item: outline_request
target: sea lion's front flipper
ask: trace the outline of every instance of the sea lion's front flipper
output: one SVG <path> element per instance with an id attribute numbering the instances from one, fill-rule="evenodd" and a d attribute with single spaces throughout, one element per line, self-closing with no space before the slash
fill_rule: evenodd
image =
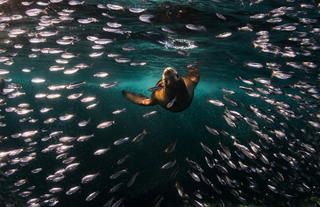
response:
<path id="1" fill-rule="evenodd" d="M 122 91 L 122 94 L 129 100 L 134 103 L 141 105 L 148 106 L 154 105 L 157 104 L 153 102 L 151 98 L 147 98 L 147 97 L 141 94 L 137 94 L 127 91 Z"/>
<path id="2" fill-rule="evenodd" d="M 160 79 L 155 86 L 147 90 L 151 91 L 149 92 L 154 92 L 155 91 L 163 88 L 164 87 L 162 79 Z"/>
<path id="3" fill-rule="evenodd" d="M 191 68 L 193 69 L 189 69 L 187 73 L 187 78 L 192 81 L 195 85 L 199 82 L 200 77 L 200 73 L 198 69 L 196 68 Z"/>

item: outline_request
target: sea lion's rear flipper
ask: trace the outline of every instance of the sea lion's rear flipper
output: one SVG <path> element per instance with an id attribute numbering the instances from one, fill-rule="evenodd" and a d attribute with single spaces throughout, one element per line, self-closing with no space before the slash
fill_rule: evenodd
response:
<path id="1" fill-rule="evenodd" d="M 122 93 L 126 98 L 132 102 L 140 105 L 149 106 L 150 106 L 157 104 L 153 102 L 151 98 L 147 98 L 147 97 L 141 94 L 137 94 L 127 91 L 122 91 Z"/>

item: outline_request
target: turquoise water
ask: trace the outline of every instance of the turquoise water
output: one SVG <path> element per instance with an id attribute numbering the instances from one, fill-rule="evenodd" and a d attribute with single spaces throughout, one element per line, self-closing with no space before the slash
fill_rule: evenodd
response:
<path id="1" fill-rule="evenodd" d="M 320 123 L 319 100 L 319 4 L 315 1 L 174 1 L 170 3 L 162 1 L 51 1 L 26 2 L 14 1 L 0 1 L 0 74 L 6 82 L 5 95 L 0 96 L 0 206 L 12 204 L 16 206 L 204 206 L 212 205 L 225 206 L 249 205 L 268 206 L 293 206 L 307 199 L 319 196 L 319 135 Z M 133 104 L 123 97 L 121 91 L 126 90 L 151 96 L 149 90 L 161 79 L 164 68 L 173 67 L 182 75 L 186 75 L 188 65 L 196 62 L 200 71 L 200 81 L 196 88 L 191 106 L 181 113 L 172 113 L 159 106 L 145 107 Z M 109 121 L 102 128 L 100 124 Z"/>

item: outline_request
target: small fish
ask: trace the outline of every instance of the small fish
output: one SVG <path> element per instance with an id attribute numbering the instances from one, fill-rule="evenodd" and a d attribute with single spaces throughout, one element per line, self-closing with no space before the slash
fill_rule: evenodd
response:
<path id="1" fill-rule="evenodd" d="M 143 14 L 139 16 L 139 20 L 143 22 L 150 23 L 151 23 L 151 19 L 155 16 L 154 15 L 148 14 Z"/>
<path id="2" fill-rule="evenodd" d="M 59 142 L 65 143 L 69 143 L 75 140 L 77 138 L 75 137 L 64 136 L 64 137 L 59 138 Z"/>
<path id="3" fill-rule="evenodd" d="M 86 202 L 87 200 L 87 202 L 92 200 L 97 196 L 99 195 L 99 191 L 95 191 L 97 192 L 93 192 L 88 195 L 85 200 Z"/>
<path id="4" fill-rule="evenodd" d="M 84 120 L 79 122 L 78 125 L 79 127 L 83 127 L 87 125 L 90 121 L 90 119 L 88 120 Z"/>
<path id="5" fill-rule="evenodd" d="M 74 170 L 78 168 L 80 164 L 81 163 L 71 163 L 73 164 L 69 164 L 65 169 L 65 171 L 68 171 L 69 172 Z"/>
<path id="6" fill-rule="evenodd" d="M 312 120 L 308 121 L 308 122 L 312 127 L 320 129 L 320 122 L 310 121 Z"/>
<path id="7" fill-rule="evenodd" d="M 231 99 L 224 95 L 223 94 L 223 99 L 226 101 L 231 105 L 235 107 L 238 106 L 238 103 L 235 101 Z"/>
<path id="8" fill-rule="evenodd" d="M 81 136 L 78 138 L 77 139 L 78 142 L 83 142 L 88 140 L 93 137 L 94 137 L 94 134 L 89 134 L 91 135 L 85 135 Z"/>
<path id="9" fill-rule="evenodd" d="M 209 100 L 208 101 L 208 102 L 216 106 L 217 106 L 221 107 L 225 105 L 224 103 L 218 100 L 211 99 Z"/>
<path id="10" fill-rule="evenodd" d="M 128 172 L 127 169 L 122 169 L 124 170 L 121 170 L 117 172 L 116 172 L 108 177 L 111 178 L 109 179 L 113 179 L 112 180 L 117 178 L 123 174 Z"/>
<path id="11" fill-rule="evenodd" d="M 42 171 L 42 168 L 38 168 L 31 170 L 32 175 L 33 174 L 36 174 Z"/>
<path id="12" fill-rule="evenodd" d="M 166 163 L 162 166 L 161 165 L 161 169 L 167 169 L 171 168 L 176 164 L 176 160 L 172 160 L 174 161 L 170 161 Z"/>
<path id="13" fill-rule="evenodd" d="M 147 132 L 145 129 L 135 137 L 133 138 L 131 142 L 140 142 L 144 137 L 147 133 Z"/>
<path id="14" fill-rule="evenodd" d="M 123 200 L 123 198 L 120 199 L 114 203 L 111 207 L 118 207 L 122 204 Z"/>
<path id="15" fill-rule="evenodd" d="M 81 99 L 81 102 L 86 103 L 94 101 L 96 98 L 95 96 L 87 96 L 89 97 L 85 97 Z"/>
<path id="16" fill-rule="evenodd" d="M 62 161 L 63 164 L 69 164 L 73 162 L 76 158 L 77 157 L 70 157 Z"/>
<path id="17" fill-rule="evenodd" d="M 219 132 L 217 130 L 210 127 L 206 125 L 205 126 L 205 127 L 208 131 L 209 132 L 214 135 L 217 136 L 219 135 Z"/>
<path id="18" fill-rule="evenodd" d="M 127 110 L 125 109 L 127 108 L 121 108 L 123 109 L 116 110 L 111 113 L 115 115 L 118 114 L 119 114 Z"/>
<path id="19" fill-rule="evenodd" d="M 213 151 L 207 146 L 202 143 L 201 141 L 200 144 L 204 151 L 208 153 L 209 155 L 213 155 Z"/>
<path id="20" fill-rule="evenodd" d="M 190 30 L 199 31 L 206 31 L 206 27 L 201 25 L 187 24 L 186 23 L 185 27 Z"/>
<path id="21" fill-rule="evenodd" d="M 83 184 L 88 183 L 95 179 L 99 174 L 100 173 L 95 173 L 97 174 L 89 174 L 85 176 L 81 179 L 81 183 Z"/>
<path id="22" fill-rule="evenodd" d="M 231 36 L 233 34 L 230 32 L 226 32 L 219 34 L 214 37 L 218 38 L 226 38 Z"/>
<path id="23" fill-rule="evenodd" d="M 93 77 L 102 78 L 109 76 L 109 73 L 105 72 L 97 72 L 99 73 L 95 73 L 93 76 Z"/>
<path id="24" fill-rule="evenodd" d="M 112 10 L 124 10 L 124 7 L 123 7 L 119 5 L 111 4 L 107 4 L 107 7 Z"/>
<path id="25" fill-rule="evenodd" d="M 177 97 L 174 97 L 166 106 L 167 108 L 171 108 L 175 102 Z"/>
<path id="26" fill-rule="evenodd" d="M 24 137 L 31 137 L 37 134 L 39 132 L 36 130 L 32 130 L 34 131 L 27 131 L 22 133 L 21 136 Z"/>
<path id="27" fill-rule="evenodd" d="M 14 183 L 15 184 L 13 185 L 18 187 L 23 185 L 28 181 L 26 179 L 22 179 L 17 181 Z"/>
<path id="28" fill-rule="evenodd" d="M 46 108 L 41 108 L 40 111 L 42 113 L 46 113 L 52 110 L 53 110 L 53 108 L 49 108 L 45 107 Z"/>
<path id="29" fill-rule="evenodd" d="M 136 172 L 131 178 L 128 182 L 127 185 L 128 188 L 132 186 L 134 183 L 137 177 L 140 173 L 138 172 Z"/>
<path id="30" fill-rule="evenodd" d="M 185 196 L 184 191 L 181 185 L 177 182 L 176 181 L 175 186 L 176 188 L 180 197 L 184 197 Z"/>
<path id="31" fill-rule="evenodd" d="M 174 142 L 167 147 L 164 151 L 166 153 L 170 153 L 174 151 L 176 146 L 177 141 Z"/>
<path id="32" fill-rule="evenodd" d="M 96 128 L 101 129 L 107 128 L 111 126 L 116 122 L 114 121 L 105 121 L 107 122 L 103 122 L 99 124 L 98 124 Z"/>
<path id="33" fill-rule="evenodd" d="M 93 154 L 97 156 L 104 154 L 111 149 L 109 148 L 104 148 L 96 150 Z"/>
<path id="34" fill-rule="evenodd" d="M 129 156 L 130 155 L 125 155 L 124 157 L 120 159 L 116 162 L 118 164 L 116 165 L 121 165 L 122 163 L 126 161 L 126 160 Z"/>
<path id="35" fill-rule="evenodd" d="M 83 93 L 75 93 L 70 95 L 66 98 L 72 100 L 73 100 L 77 99 L 83 95 Z"/>
<path id="36" fill-rule="evenodd" d="M 115 58 L 114 60 L 118 63 L 127 63 L 131 61 L 129 58 Z"/>
<path id="37" fill-rule="evenodd" d="M 69 90 L 78 88 L 86 84 L 86 82 L 84 81 L 82 82 L 78 82 L 67 85 L 66 88 L 67 89 Z"/>
<path id="38" fill-rule="evenodd" d="M 189 171 L 187 171 L 190 176 L 197 182 L 201 182 L 201 181 L 199 177 L 196 173 Z"/>
<path id="39" fill-rule="evenodd" d="M 147 118 L 152 115 L 156 114 L 158 111 L 154 110 L 156 111 L 153 111 L 146 113 L 142 115 L 143 118 Z"/>
<path id="40" fill-rule="evenodd" d="M 67 195 L 71 195 L 79 191 L 80 190 L 80 186 L 74 186 L 76 187 L 72 187 L 68 190 L 67 190 L 65 194 Z"/>
<path id="41" fill-rule="evenodd" d="M 74 117 L 74 115 L 72 114 L 66 114 L 64 115 L 59 117 L 59 120 L 64 121 L 66 121 Z"/>
<path id="42" fill-rule="evenodd" d="M 220 19 L 225 21 L 226 19 L 227 21 L 227 18 L 221 14 L 220 13 L 216 13 L 216 16 Z"/>
<path id="43" fill-rule="evenodd" d="M 55 194 L 53 193 L 57 193 L 63 191 L 63 189 L 59 187 L 54 187 L 50 189 L 49 188 L 49 192 Z"/>
<path id="44" fill-rule="evenodd" d="M 31 82 L 39 84 L 37 83 L 44 83 L 46 80 L 42 78 L 33 78 L 31 81 Z"/>
<path id="45" fill-rule="evenodd" d="M 124 143 L 129 141 L 130 137 L 123 137 L 125 138 L 121 138 L 113 142 L 115 143 L 112 144 L 116 145 L 120 145 Z"/>
<path id="46" fill-rule="evenodd" d="M 99 86 L 103 88 L 110 88 L 115 86 L 119 83 L 115 82 L 111 82 L 113 83 L 101 83 Z"/>
<path id="47" fill-rule="evenodd" d="M 141 8 L 129 8 L 129 11 L 133 13 L 141 13 L 145 11 L 147 9 Z"/>
<path id="48" fill-rule="evenodd" d="M 109 191 L 109 193 L 113 193 L 117 191 L 123 184 L 122 182 L 121 182 L 117 184 L 112 187 Z"/>
<path id="49" fill-rule="evenodd" d="M 112 204 L 115 198 L 113 197 L 107 201 L 102 207 L 111 207 Z"/>
<path id="50" fill-rule="evenodd" d="M 162 197 L 161 195 L 159 199 L 158 197 L 159 197 L 158 195 L 154 202 L 155 203 L 154 207 L 160 207 L 162 202 L 164 199 L 163 195 Z"/>
<path id="51" fill-rule="evenodd" d="M 292 75 L 279 70 L 273 70 L 272 73 L 271 77 L 275 77 L 279 79 L 286 80 L 284 79 L 288 79 L 292 77 Z"/>

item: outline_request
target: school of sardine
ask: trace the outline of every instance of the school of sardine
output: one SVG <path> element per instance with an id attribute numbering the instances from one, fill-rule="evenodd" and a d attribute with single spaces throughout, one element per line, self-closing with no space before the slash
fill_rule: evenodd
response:
<path id="1" fill-rule="evenodd" d="M 96 206 L 107 207 L 130 206 L 194 206 L 198 207 L 251 205 L 262 206 L 293 206 L 304 199 L 319 198 L 320 154 L 320 76 L 319 69 L 320 41 L 320 4 L 316 1 L 301 2 L 296 0 L 279 1 L 271 4 L 262 0 L 226 2 L 222 0 L 203 1 L 193 0 L 183 2 L 151 1 L 118 1 L 98 2 L 71 0 L 50 0 L 36 1 L 0 0 L 0 206 Z M 160 78 L 163 68 L 173 65 L 184 75 L 183 67 L 192 67 L 191 62 L 199 62 L 201 81 L 195 91 L 194 102 L 185 112 L 172 115 L 156 107 L 144 108 L 129 103 L 121 95 L 121 90 L 128 88 L 132 81 L 148 90 L 143 81 L 158 75 L 153 87 Z M 174 97 L 166 107 L 172 107 L 176 101 Z M 241 40 L 240 47 L 233 46 Z"/>

